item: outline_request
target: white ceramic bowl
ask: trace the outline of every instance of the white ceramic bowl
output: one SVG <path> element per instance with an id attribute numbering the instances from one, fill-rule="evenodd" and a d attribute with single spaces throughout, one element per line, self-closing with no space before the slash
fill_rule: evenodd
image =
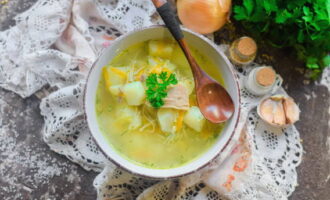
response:
<path id="1" fill-rule="evenodd" d="M 116 39 L 111 46 L 104 50 L 91 69 L 89 74 L 85 91 L 84 105 L 89 128 L 97 144 L 107 157 L 115 163 L 125 169 L 133 173 L 154 178 L 170 178 L 185 175 L 193 172 L 205 166 L 213 160 L 218 155 L 222 152 L 231 139 L 237 126 L 240 110 L 240 97 L 239 88 L 236 75 L 233 70 L 233 67 L 223 53 L 219 51 L 215 45 L 202 35 L 193 32 L 187 29 L 183 29 L 184 35 L 188 43 L 210 58 L 218 67 L 219 73 L 221 73 L 225 83 L 225 87 L 231 96 L 235 105 L 235 111 L 232 117 L 227 122 L 220 135 L 214 145 L 210 148 L 202 155 L 196 159 L 180 167 L 167 169 L 152 169 L 137 165 L 122 157 L 108 142 L 101 132 L 98 125 L 96 116 L 95 105 L 97 87 L 101 76 L 102 67 L 108 64 L 118 53 L 136 43 L 152 39 L 160 39 L 166 37 L 171 37 L 167 29 L 162 26 L 155 26 L 131 32 Z"/>

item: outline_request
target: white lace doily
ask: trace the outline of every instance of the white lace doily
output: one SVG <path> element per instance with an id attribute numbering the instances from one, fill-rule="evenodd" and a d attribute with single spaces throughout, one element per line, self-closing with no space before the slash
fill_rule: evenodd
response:
<path id="1" fill-rule="evenodd" d="M 150 0 L 39 0 L 32 8 L 16 17 L 16 26 L 0 33 L 0 86 L 16 93 L 23 97 L 29 96 L 47 84 L 59 89 L 42 100 L 40 108 L 45 120 L 43 132 L 45 141 L 52 149 L 79 164 L 87 170 L 101 171 L 94 181 L 94 186 L 98 192 L 98 199 L 190 199 L 234 199 L 238 200 L 265 199 L 286 199 L 294 190 L 297 183 L 296 167 L 301 163 L 302 149 L 298 132 L 294 126 L 287 128 L 280 129 L 269 126 L 259 119 L 254 108 L 260 99 L 250 94 L 244 89 L 243 80 L 247 73 L 254 65 L 239 69 L 237 73 L 240 81 L 242 97 L 242 113 L 239 128 L 229 146 L 221 156 L 209 166 L 191 175 L 176 180 L 156 181 L 132 175 L 118 168 L 105 158 L 94 143 L 88 130 L 84 116 L 82 97 L 85 83 L 85 78 L 91 65 L 102 48 L 109 46 L 116 37 L 131 30 L 161 22 L 155 14 L 155 10 Z M 220 46 L 220 50 L 225 50 L 227 46 Z M 286 93 L 281 89 L 280 93 Z"/>

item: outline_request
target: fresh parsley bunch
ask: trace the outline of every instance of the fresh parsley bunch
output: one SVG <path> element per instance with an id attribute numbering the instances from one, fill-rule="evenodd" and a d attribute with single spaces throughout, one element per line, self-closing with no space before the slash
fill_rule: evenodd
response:
<path id="1" fill-rule="evenodd" d="M 159 74 L 152 73 L 147 77 L 146 81 L 146 85 L 148 88 L 146 92 L 147 99 L 154 108 L 159 108 L 164 105 L 164 101 L 163 100 L 167 95 L 167 87 L 172 84 L 175 85 L 178 83 L 177 78 L 176 80 L 175 74 L 172 73 L 168 76 L 167 72 L 162 72 Z"/>
<path id="2" fill-rule="evenodd" d="M 330 65 L 330 0 L 238 0 L 234 2 L 233 14 L 236 20 L 240 21 L 244 28 L 248 30 L 252 35 L 258 39 L 262 39 L 267 41 L 275 47 L 280 47 L 289 46 L 295 49 L 297 57 L 305 62 L 307 67 L 308 68 L 313 70 L 313 78 L 316 78 L 324 68 Z"/>

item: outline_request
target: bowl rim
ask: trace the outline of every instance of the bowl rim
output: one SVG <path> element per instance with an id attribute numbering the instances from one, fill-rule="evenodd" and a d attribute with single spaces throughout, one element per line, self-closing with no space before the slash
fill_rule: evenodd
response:
<path id="1" fill-rule="evenodd" d="M 237 74 L 234 70 L 234 65 L 230 62 L 228 58 L 224 53 L 220 51 L 216 44 L 204 36 L 189 29 L 181 26 L 181 30 L 189 33 L 199 38 L 215 49 L 216 52 L 221 55 L 221 56 L 229 67 L 228 68 L 231 73 L 237 88 L 238 99 L 237 118 L 234 127 L 230 136 L 223 147 L 207 162 L 194 170 L 184 173 L 176 175 L 170 176 L 150 176 L 134 171 L 130 170 L 120 163 L 116 161 L 104 151 L 92 132 L 91 128 L 88 122 L 87 110 L 86 105 L 87 87 L 92 70 L 96 67 L 96 63 L 99 61 L 100 57 L 104 56 L 106 48 L 111 48 L 112 44 L 108 47 L 102 49 L 98 56 L 93 63 L 87 74 L 83 95 L 83 109 L 85 113 L 85 118 L 87 125 L 92 137 L 92 139 L 103 154 L 106 158 L 117 166 L 134 175 L 138 175 L 138 176 L 147 178 L 156 179 L 169 179 L 178 178 L 184 176 L 189 175 L 200 170 L 208 165 L 214 161 L 226 148 L 228 146 L 234 135 L 238 126 L 241 113 L 241 95 L 239 83 L 238 79 Z M 154 25 L 150 26 L 136 29 L 123 34 L 115 39 L 112 43 L 117 43 L 124 39 L 126 36 L 148 29 L 163 28 L 167 29 L 165 25 Z"/>

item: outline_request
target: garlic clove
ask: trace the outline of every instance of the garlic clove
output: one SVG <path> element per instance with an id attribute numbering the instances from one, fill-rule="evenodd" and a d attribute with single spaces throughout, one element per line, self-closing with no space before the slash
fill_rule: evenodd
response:
<path id="1" fill-rule="evenodd" d="M 300 111 L 299 108 L 292 98 L 288 97 L 286 97 L 283 101 L 283 105 L 286 117 L 286 121 L 288 124 L 292 124 L 299 120 Z"/>
<path id="2" fill-rule="evenodd" d="M 274 95 L 269 98 L 275 101 L 280 101 L 284 99 L 285 97 L 282 95 Z"/>
<path id="3" fill-rule="evenodd" d="M 263 101 L 260 106 L 260 113 L 262 118 L 266 121 L 271 123 L 272 122 L 274 118 L 273 113 L 274 103 L 271 99 L 267 99 Z"/>
<path id="4" fill-rule="evenodd" d="M 286 123 L 286 118 L 282 102 L 282 100 L 278 101 L 274 101 L 274 107 L 273 114 L 274 116 L 273 123 L 282 126 L 280 125 L 285 125 Z"/>

